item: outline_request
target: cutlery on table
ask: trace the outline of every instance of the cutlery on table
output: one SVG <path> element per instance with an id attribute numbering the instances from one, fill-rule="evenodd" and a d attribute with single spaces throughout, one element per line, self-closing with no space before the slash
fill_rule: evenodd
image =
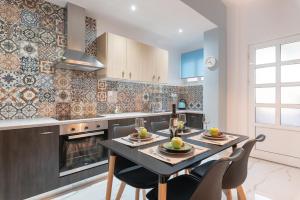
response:
<path id="1" fill-rule="evenodd" d="M 134 144 L 136 143 L 126 138 L 124 138 L 122 137 L 121 139 L 132 144 Z"/>
<path id="2" fill-rule="evenodd" d="M 161 158 L 161 159 L 165 160 L 169 162 L 171 162 L 171 159 L 167 158 L 168 157 L 163 156 L 158 153 L 153 149 L 150 149 L 150 153 Z"/>

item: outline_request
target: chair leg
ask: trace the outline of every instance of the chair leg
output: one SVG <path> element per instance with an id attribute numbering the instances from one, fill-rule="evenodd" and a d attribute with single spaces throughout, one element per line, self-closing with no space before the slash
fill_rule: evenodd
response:
<path id="1" fill-rule="evenodd" d="M 237 187 L 237 190 L 238 200 L 246 200 L 247 198 L 246 199 L 246 194 L 242 185 L 241 185 Z"/>
<path id="2" fill-rule="evenodd" d="M 223 192 L 225 193 L 227 200 L 232 200 L 232 196 L 231 189 L 224 189 Z"/>
<path id="3" fill-rule="evenodd" d="M 107 180 L 106 196 L 106 200 L 110 200 L 111 198 L 112 186 L 113 182 L 114 170 L 115 166 L 116 156 L 112 156 L 112 154 L 109 159 L 109 168 Z"/>
<path id="4" fill-rule="evenodd" d="M 143 200 L 147 200 L 146 195 L 146 190 L 144 189 L 142 190 L 143 196 Z"/>
<path id="5" fill-rule="evenodd" d="M 135 195 L 135 200 L 139 200 L 140 190 L 141 189 L 136 188 Z"/>
<path id="6" fill-rule="evenodd" d="M 126 185 L 126 183 L 125 182 L 121 182 L 121 185 L 120 186 L 115 200 L 120 200 Z"/>

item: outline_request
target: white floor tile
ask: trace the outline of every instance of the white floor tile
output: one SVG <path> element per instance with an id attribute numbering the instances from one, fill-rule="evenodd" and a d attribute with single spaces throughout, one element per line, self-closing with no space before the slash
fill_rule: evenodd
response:
<path id="1" fill-rule="evenodd" d="M 300 169 L 290 167 L 265 161 L 251 158 L 249 162 L 249 172 L 248 177 L 244 185 L 247 195 L 248 200 L 300 200 Z M 101 181 L 85 187 L 80 188 L 75 190 L 49 199 L 58 200 L 104 200 L 105 198 L 106 181 Z M 122 200 L 133 200 L 135 195 L 135 189 L 127 185 L 122 197 Z M 116 195 L 118 188 L 120 182 L 116 179 L 114 179 L 112 198 L 113 200 Z M 233 191 L 233 196 L 236 200 L 236 193 L 237 192 Z"/>

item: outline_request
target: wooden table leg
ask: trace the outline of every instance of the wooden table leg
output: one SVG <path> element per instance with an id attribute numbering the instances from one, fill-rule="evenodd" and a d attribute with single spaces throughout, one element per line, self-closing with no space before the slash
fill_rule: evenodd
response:
<path id="1" fill-rule="evenodd" d="M 159 183 L 158 194 L 158 200 L 166 200 L 167 196 L 167 184 L 165 183 Z"/>
<path id="2" fill-rule="evenodd" d="M 158 200 L 166 200 L 167 198 L 167 183 L 168 177 L 160 176 L 159 177 L 158 193 Z"/>
<path id="3" fill-rule="evenodd" d="M 116 156 L 110 155 L 109 160 L 109 168 L 107 180 L 106 196 L 106 200 L 111 200 L 111 196 L 112 188 L 113 180 L 114 172 L 115 164 Z"/>

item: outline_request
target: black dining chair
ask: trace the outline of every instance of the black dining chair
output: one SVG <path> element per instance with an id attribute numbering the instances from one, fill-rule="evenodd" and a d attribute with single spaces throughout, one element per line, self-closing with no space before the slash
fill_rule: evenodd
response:
<path id="1" fill-rule="evenodd" d="M 167 182 L 167 200 L 221 200 L 222 196 L 222 180 L 225 172 L 231 162 L 240 159 L 242 155 L 244 150 L 241 148 L 237 148 L 231 156 L 227 158 L 223 158 L 217 161 L 209 168 L 204 176 L 198 178 L 192 175 L 181 175 L 172 179 Z M 158 200 L 158 188 L 153 189 L 146 195 L 149 200 Z"/>
<path id="2" fill-rule="evenodd" d="M 257 142 L 262 142 L 265 140 L 266 136 L 264 135 L 260 135 L 256 137 L 256 138 L 245 143 L 242 147 L 244 149 L 244 153 L 241 159 L 232 162 L 224 175 L 222 184 L 222 188 L 223 188 L 227 198 L 227 200 L 232 200 L 232 198 L 231 189 L 237 188 L 238 199 L 241 200 L 246 200 L 246 195 L 242 185 L 246 179 L 247 177 L 248 166 L 248 162 L 251 151 L 256 143 Z M 201 178 L 205 175 L 207 170 L 216 162 L 218 162 L 216 160 L 212 160 L 210 161 L 205 163 L 194 169 L 193 169 L 191 173 L 196 176 Z"/>
<path id="3" fill-rule="evenodd" d="M 169 127 L 169 123 L 166 121 L 162 121 L 158 122 L 151 122 L 151 130 L 152 132 L 156 132 L 160 130 L 168 129 Z"/>
<path id="4" fill-rule="evenodd" d="M 116 155 L 116 157 L 114 174 L 121 182 L 116 198 L 117 200 L 121 199 L 121 197 L 126 185 L 127 184 L 135 188 L 136 188 L 135 197 L 136 200 L 139 199 L 140 189 L 144 190 L 143 191 L 143 198 L 146 199 L 146 194 L 145 189 L 148 189 L 156 187 L 158 183 L 158 175 L 157 175 L 142 167 L 136 164 L 121 156 Z M 113 135 L 116 139 L 118 137 L 122 137 L 126 136 L 135 131 L 134 125 L 129 125 L 131 126 L 117 126 L 113 127 Z"/>

